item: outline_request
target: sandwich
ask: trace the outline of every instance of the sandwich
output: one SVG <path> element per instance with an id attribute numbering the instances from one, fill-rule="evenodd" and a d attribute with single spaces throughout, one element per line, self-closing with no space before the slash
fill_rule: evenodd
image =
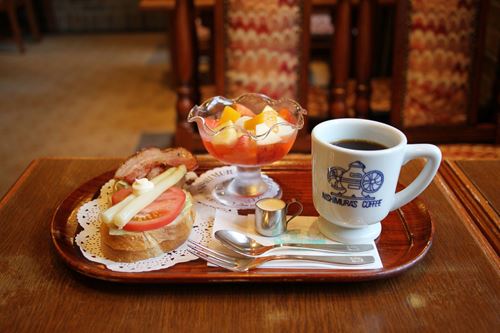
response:
<path id="1" fill-rule="evenodd" d="M 183 148 L 171 148 L 163 150 L 156 148 L 148 148 L 135 154 L 126 160 L 115 172 L 112 184 L 112 193 L 106 198 L 107 206 L 100 216 L 101 224 L 101 247 L 103 255 L 108 259 L 119 262 L 133 262 L 158 256 L 166 252 L 172 251 L 184 243 L 189 236 L 195 217 L 191 194 L 182 188 L 186 173 L 193 170 L 197 167 L 197 160 L 190 152 Z"/>

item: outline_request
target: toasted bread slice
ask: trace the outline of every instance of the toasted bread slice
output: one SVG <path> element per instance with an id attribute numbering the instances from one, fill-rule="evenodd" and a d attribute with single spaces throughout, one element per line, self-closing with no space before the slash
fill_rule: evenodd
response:
<path id="1" fill-rule="evenodd" d="M 182 210 L 181 214 L 172 223 L 154 230 L 140 232 L 120 231 L 114 233 L 106 223 L 101 223 L 101 248 L 104 256 L 108 259 L 119 262 L 133 262 L 158 256 L 166 252 L 172 251 L 177 248 L 185 242 L 189 236 L 195 219 L 195 212 L 189 196 L 186 200 L 185 205 L 190 205 Z"/>

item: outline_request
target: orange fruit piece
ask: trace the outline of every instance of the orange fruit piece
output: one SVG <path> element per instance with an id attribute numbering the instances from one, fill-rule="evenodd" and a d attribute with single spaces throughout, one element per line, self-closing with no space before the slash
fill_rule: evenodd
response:
<path id="1" fill-rule="evenodd" d="M 233 123 L 237 121 L 241 116 L 241 114 L 236 110 L 230 106 L 225 106 L 221 115 L 221 117 L 219 120 L 219 124 L 223 124 L 229 121 L 233 122 Z"/>
<path id="2" fill-rule="evenodd" d="M 267 106 L 266 107 L 262 112 L 251 119 L 247 120 L 244 124 L 245 129 L 255 131 L 256 126 L 259 124 L 264 123 L 269 127 L 273 126 L 277 121 L 277 116 L 278 116 L 277 112 L 273 109 Z"/>

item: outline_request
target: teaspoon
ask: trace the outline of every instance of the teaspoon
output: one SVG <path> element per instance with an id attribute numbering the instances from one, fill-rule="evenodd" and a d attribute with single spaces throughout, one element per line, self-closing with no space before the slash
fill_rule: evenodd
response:
<path id="1" fill-rule="evenodd" d="M 215 232 L 215 238 L 228 248 L 244 256 L 259 256 L 270 250 L 278 248 L 293 248 L 305 250 L 313 250 L 325 252 L 343 253 L 362 252 L 368 251 L 373 249 L 373 245 L 369 244 L 313 244 L 291 243 L 285 243 L 266 246 L 262 244 L 242 233 L 231 230 L 219 230 Z"/>

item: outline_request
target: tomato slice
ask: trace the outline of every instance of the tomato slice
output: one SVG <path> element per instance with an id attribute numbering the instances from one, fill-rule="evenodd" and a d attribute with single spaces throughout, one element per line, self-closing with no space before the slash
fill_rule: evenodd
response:
<path id="1" fill-rule="evenodd" d="M 183 208 L 186 199 L 186 195 L 184 191 L 176 187 L 172 187 L 163 193 L 154 201 L 139 212 L 123 227 L 124 230 L 131 231 L 145 231 L 157 229 L 171 223 L 179 215 Z M 123 189 L 116 192 L 112 197 L 113 204 L 115 204 L 126 198 L 131 193 L 131 189 Z"/>
<path id="2" fill-rule="evenodd" d="M 126 197 L 132 193 L 132 189 L 130 188 L 122 188 L 113 194 L 111 199 L 112 203 L 112 205 L 114 205 L 120 202 L 126 198 Z"/>

